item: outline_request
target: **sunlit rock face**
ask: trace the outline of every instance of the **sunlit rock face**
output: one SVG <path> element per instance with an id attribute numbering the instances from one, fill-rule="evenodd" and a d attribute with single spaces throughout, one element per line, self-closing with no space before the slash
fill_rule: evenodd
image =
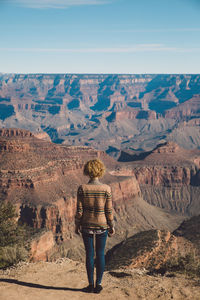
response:
<path id="1" fill-rule="evenodd" d="M 111 155 L 118 157 L 121 150 L 131 149 L 140 150 L 151 150 L 162 141 L 173 141 L 185 148 L 189 149 L 200 147 L 199 119 L 200 115 L 200 75 L 140 75 L 66 74 L 0 74 L 0 127 L 18 127 L 30 130 L 39 137 L 45 134 L 50 137 L 53 142 L 71 145 L 81 145 L 92 146 L 98 149 L 105 150 Z"/>
<path id="2" fill-rule="evenodd" d="M 168 231 L 158 230 L 150 230 L 141 232 L 127 239 L 127 240 L 110 250 L 107 255 L 107 264 L 109 269 L 123 267 L 126 269 L 141 268 L 145 268 L 151 270 L 162 270 L 164 265 L 177 259 L 189 255 L 193 257 L 194 253 L 196 254 L 196 258 L 199 257 L 200 253 L 198 246 L 190 241 L 183 237 L 177 236 L 173 234 Z"/>
<path id="3" fill-rule="evenodd" d="M 182 222 L 180 226 L 172 233 L 165 230 L 150 230 L 141 232 L 127 239 L 110 250 L 107 254 L 107 264 L 109 269 L 123 267 L 129 269 L 142 267 L 147 269 L 160 271 L 163 275 L 167 269 L 164 265 L 168 264 L 168 266 L 182 257 L 192 258 L 196 262 L 200 256 L 200 237 L 199 233 L 200 219 L 200 215 L 197 215 Z"/>
<path id="4" fill-rule="evenodd" d="M 144 201 L 139 183 L 134 172 L 124 164 L 116 161 L 104 152 L 90 147 L 82 146 L 68 146 L 60 145 L 44 140 L 36 138 L 33 133 L 27 130 L 14 128 L 4 128 L 0 130 L 0 201 L 11 201 L 17 208 L 19 222 L 30 226 L 40 233 L 38 237 L 37 235 L 31 243 L 31 258 L 33 261 L 38 260 L 46 260 L 56 256 L 60 258 L 59 247 L 66 247 L 70 252 L 69 256 L 79 260 L 83 255 L 83 246 L 78 238 L 74 237 L 74 217 L 76 210 L 76 197 L 77 189 L 79 185 L 88 181 L 87 177 L 83 175 L 83 167 L 86 161 L 90 159 L 99 158 L 106 164 L 107 172 L 101 181 L 111 186 L 113 198 L 113 204 L 116 226 L 116 236 L 108 241 L 108 248 L 127 237 L 139 231 L 154 228 L 159 228 L 167 230 L 174 230 L 184 218 L 175 214 L 170 214 Z M 122 164 L 124 167 L 124 171 L 120 173 Z"/>
<path id="5" fill-rule="evenodd" d="M 137 154 L 124 152 L 120 159 L 120 160 L 126 162 L 119 167 L 119 168 L 115 170 L 113 174 L 118 174 L 129 175 L 134 174 L 139 184 L 144 199 L 151 204 L 168 210 L 169 211 L 175 211 L 181 214 L 187 214 L 190 216 L 200 214 L 200 163 L 200 150 L 196 149 L 192 150 L 187 150 L 182 148 L 173 142 L 167 142 L 157 146 L 152 151 L 144 152 Z"/>

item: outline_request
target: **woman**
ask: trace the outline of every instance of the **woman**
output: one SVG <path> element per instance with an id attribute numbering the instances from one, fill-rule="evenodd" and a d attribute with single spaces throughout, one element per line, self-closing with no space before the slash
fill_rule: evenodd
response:
<path id="1" fill-rule="evenodd" d="M 90 180 L 87 184 L 83 184 L 78 188 L 77 195 L 77 210 L 75 220 L 76 229 L 75 230 L 76 234 L 82 233 L 82 235 L 86 252 L 86 266 L 89 284 L 84 290 L 86 292 L 93 293 L 91 292 L 100 293 L 103 288 L 101 284 L 105 265 L 105 259 L 104 252 L 107 236 L 107 235 L 112 236 L 115 232 L 114 227 L 112 205 L 111 189 L 108 185 L 100 183 L 99 178 L 103 176 L 105 172 L 105 166 L 98 158 L 87 162 L 84 167 L 84 175 L 89 176 Z M 94 288 L 94 239 L 96 242 L 96 284 Z"/>

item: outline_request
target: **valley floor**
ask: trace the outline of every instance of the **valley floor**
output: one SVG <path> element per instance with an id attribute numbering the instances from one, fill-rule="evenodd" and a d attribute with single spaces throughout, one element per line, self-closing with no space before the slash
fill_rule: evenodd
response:
<path id="1" fill-rule="evenodd" d="M 165 300 L 171 299 L 180 300 L 187 299 L 196 300 L 200 300 L 200 282 L 186 278 L 182 275 L 176 275 L 175 277 L 157 276 L 151 276 L 146 274 L 145 270 L 138 269 L 130 270 L 121 269 L 110 272 L 106 271 L 104 276 L 103 283 L 104 288 L 101 294 L 86 294 L 80 290 L 87 285 L 87 281 L 84 263 L 75 262 L 69 259 L 62 259 L 55 262 L 43 262 L 22 264 L 10 269 L 4 271 L 0 270 L 0 300 L 47 300 L 52 300 L 57 299 L 61 300 L 74 299 L 79 299 L 86 300 L 90 299 L 121 300 L 126 299 L 137 300 L 141 299 L 156 300 L 154 299 Z"/>

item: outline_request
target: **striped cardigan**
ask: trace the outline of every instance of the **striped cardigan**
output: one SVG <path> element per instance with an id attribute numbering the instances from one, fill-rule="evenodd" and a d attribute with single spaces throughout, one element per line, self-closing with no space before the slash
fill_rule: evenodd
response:
<path id="1" fill-rule="evenodd" d="M 104 184 L 97 185 L 91 184 L 83 184 L 78 188 L 77 195 L 77 209 L 75 217 L 75 224 L 83 228 L 92 229 L 106 229 L 114 226 L 113 220 L 112 197 L 111 193 L 111 189 L 108 185 Z"/>

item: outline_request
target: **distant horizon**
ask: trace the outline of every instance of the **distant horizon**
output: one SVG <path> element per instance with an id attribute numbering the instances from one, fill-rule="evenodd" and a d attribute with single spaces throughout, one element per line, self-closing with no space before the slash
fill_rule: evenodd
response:
<path id="1" fill-rule="evenodd" d="M 21 72 L 0 72 L 0 74 L 8 74 L 25 75 L 64 75 L 68 74 L 73 75 L 200 75 L 200 71 L 199 73 L 88 73 L 80 73 L 66 72 L 62 73 L 64 72 L 59 73 L 59 72 L 52 73 L 38 72 L 34 73 L 30 72 L 25 73 Z"/>

